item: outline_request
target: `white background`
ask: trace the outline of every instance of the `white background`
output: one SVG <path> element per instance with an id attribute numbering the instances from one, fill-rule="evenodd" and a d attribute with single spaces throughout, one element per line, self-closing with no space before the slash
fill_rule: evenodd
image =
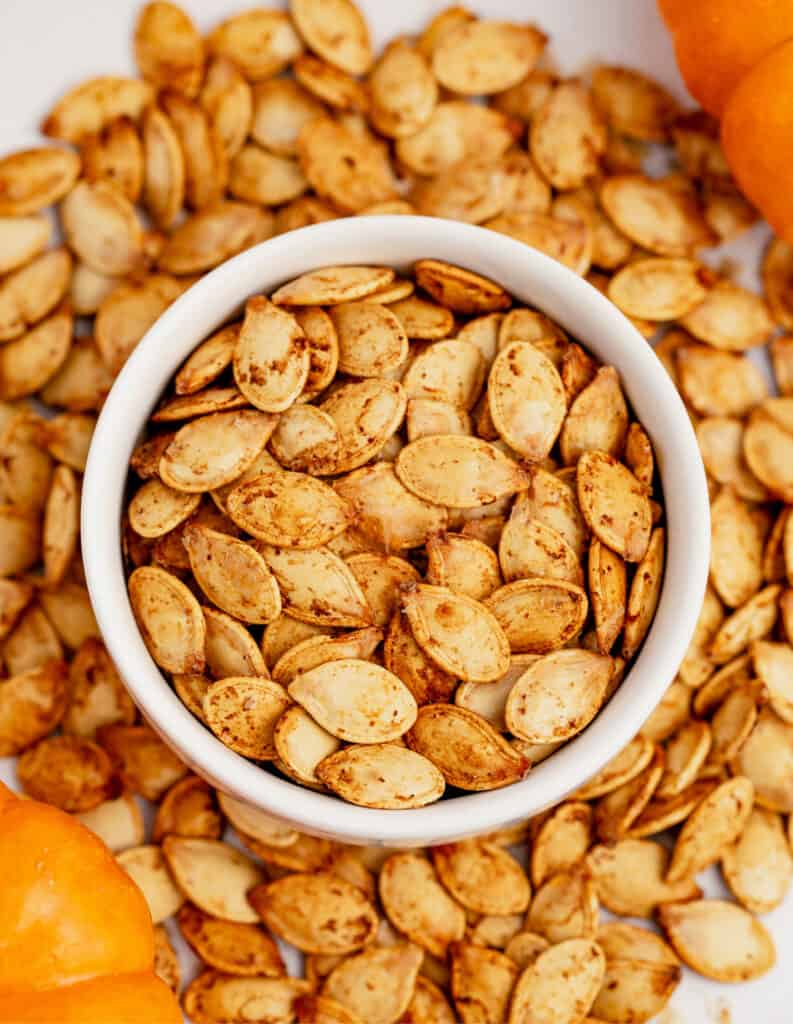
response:
<path id="1" fill-rule="evenodd" d="M 37 126 L 54 101 L 68 87 L 94 74 L 121 74 L 133 71 L 130 48 L 131 30 L 139 3 L 134 0 L 0 0 L 0 153 L 39 141 Z M 686 98 L 673 61 L 671 47 L 652 0 L 468 0 L 467 6 L 480 15 L 534 21 L 551 36 L 549 51 L 553 63 L 564 73 L 578 73 L 601 61 L 626 63 L 657 77 L 681 98 Z M 778 946 L 778 966 L 765 978 L 744 986 L 720 986 L 685 971 L 685 980 L 657 1024 L 788 1024 L 793 1018 L 793 892 L 786 904 L 766 919 Z M 418 31 L 436 11 L 447 5 L 441 0 L 359 0 L 379 45 L 392 36 Z M 202 29 L 208 29 L 224 16 L 250 5 L 253 0 L 181 0 Z M 765 236 L 762 227 L 725 255 L 742 260 L 741 279 L 748 283 L 754 280 L 757 252 Z M 713 896 L 724 889 L 715 871 L 708 874 L 705 887 Z M 0 778 L 14 785 L 11 760 L 0 761 Z"/>

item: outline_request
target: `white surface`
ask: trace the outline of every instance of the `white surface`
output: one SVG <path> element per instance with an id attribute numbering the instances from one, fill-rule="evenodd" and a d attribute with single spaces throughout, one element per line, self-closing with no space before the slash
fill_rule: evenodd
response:
<path id="1" fill-rule="evenodd" d="M 129 38 L 137 3 L 133 0 L 5 0 L 0 6 L 0 37 L 3 41 L 0 69 L 0 152 L 38 141 L 36 126 L 60 91 L 94 73 L 118 73 L 131 68 Z M 467 5 L 479 14 L 533 19 L 551 35 L 550 56 L 562 71 L 572 72 L 601 60 L 631 64 L 656 76 L 681 96 L 685 96 L 671 58 L 671 47 L 650 0 L 471 0 Z M 780 961 L 775 971 L 756 983 L 733 987 L 710 984 L 687 971 L 668 1011 L 661 1016 L 662 1024 L 731 1024 L 787 1024 L 792 1017 L 793 996 L 793 896 L 788 903 L 766 919 L 776 938 Z M 411 32 L 421 27 L 432 13 L 445 6 L 443 0 L 360 0 L 379 43 L 398 32 Z M 189 0 L 187 7 L 202 27 L 209 27 L 223 15 L 247 5 L 240 0 Z M 13 783 L 11 761 L 0 762 L 0 778 Z M 714 872 L 708 876 L 708 889 L 714 893 L 721 889 Z M 745 256 L 752 248 L 743 243 L 733 250 Z M 748 269 L 740 275 L 746 282 L 755 275 Z M 756 239 L 762 237 L 762 229 L 753 233 Z"/>
<path id="2" fill-rule="evenodd" d="M 106 401 L 94 437 L 83 486 L 82 552 L 91 599 L 109 651 L 136 701 L 156 729 L 196 771 L 221 788 L 307 831 L 347 841 L 393 845 L 436 844 L 502 827 L 546 809 L 591 777 L 632 738 L 672 681 L 689 642 L 701 604 L 708 570 L 709 523 L 707 491 L 699 453 L 688 415 L 664 368 L 629 322 L 600 293 L 567 268 L 513 239 L 463 223 L 422 217 L 393 216 L 340 219 L 279 236 L 237 256 L 200 281 L 167 310 L 130 357 Z M 128 459 L 152 408 L 173 373 L 202 338 L 233 316 L 249 295 L 269 290 L 317 265 L 345 263 L 388 264 L 404 270 L 421 257 L 454 260 L 497 281 L 520 300 L 543 311 L 586 344 L 602 362 L 617 367 L 629 401 L 653 440 L 663 487 L 668 528 L 666 569 L 659 607 L 642 651 L 614 697 L 583 733 L 539 765 L 520 783 L 491 792 L 456 797 L 416 810 L 379 811 L 356 807 L 270 774 L 226 748 L 182 704 L 149 656 L 132 615 L 122 567 L 120 530 Z"/>

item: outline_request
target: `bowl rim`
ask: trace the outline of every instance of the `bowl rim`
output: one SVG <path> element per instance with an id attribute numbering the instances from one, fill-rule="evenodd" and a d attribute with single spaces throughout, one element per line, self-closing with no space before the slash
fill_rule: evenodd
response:
<path id="1" fill-rule="evenodd" d="M 305 832 L 354 843 L 428 845 L 507 827 L 561 801 L 599 770 L 632 739 L 673 681 L 694 631 L 708 578 L 710 535 L 708 487 L 692 424 L 672 381 L 650 346 L 621 312 L 592 285 L 562 264 L 517 240 L 480 227 L 454 221 L 415 216 L 383 215 L 340 219 L 302 228 L 256 245 L 210 271 L 170 306 L 141 340 L 114 383 L 99 416 L 85 469 L 81 514 L 81 533 L 87 586 L 102 637 L 124 681 L 145 719 L 190 767 L 220 789 Z M 664 494 L 667 534 L 665 576 L 655 617 L 639 654 L 618 690 L 587 728 L 530 771 L 522 781 L 500 789 L 462 795 L 417 809 L 389 810 L 363 808 L 267 772 L 226 747 L 180 701 L 148 653 L 131 611 L 123 572 L 121 522 L 129 456 L 150 413 L 171 376 L 200 341 L 234 314 L 249 295 L 267 291 L 309 269 L 342 264 L 409 265 L 421 258 L 441 258 L 498 280 L 520 301 L 544 311 L 592 351 L 612 347 L 607 361 L 617 365 L 626 395 L 653 443 Z"/>

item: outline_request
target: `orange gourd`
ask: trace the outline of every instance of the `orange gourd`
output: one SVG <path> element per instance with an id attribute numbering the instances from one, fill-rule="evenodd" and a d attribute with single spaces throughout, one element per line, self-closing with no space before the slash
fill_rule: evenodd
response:
<path id="1" fill-rule="evenodd" d="M 721 116 L 731 93 L 741 78 L 777 45 L 793 36 L 793 2 L 789 0 L 658 0 L 661 12 L 672 34 L 679 68 L 689 90 L 702 107 L 717 117 Z"/>
<path id="2" fill-rule="evenodd" d="M 53 807 L 18 798 L 0 782 L 0 1024 L 181 1024 L 181 1012 L 171 992 L 153 972 L 154 942 L 151 916 L 141 893 L 100 840 L 70 816 Z"/>
<path id="3" fill-rule="evenodd" d="M 721 131 L 722 145 L 733 175 L 744 193 L 762 212 L 777 234 L 793 243 L 793 198 L 790 187 L 793 158 L 793 38 L 777 48 L 765 57 L 743 77 L 730 97 L 724 112 Z"/>
<path id="4" fill-rule="evenodd" d="M 659 7 L 672 34 L 679 68 L 690 91 L 706 110 L 721 118 L 721 143 L 732 174 L 746 197 L 758 208 L 778 234 L 793 244 L 793 195 L 789 187 L 791 161 L 793 157 L 793 0 L 659 0 Z"/>

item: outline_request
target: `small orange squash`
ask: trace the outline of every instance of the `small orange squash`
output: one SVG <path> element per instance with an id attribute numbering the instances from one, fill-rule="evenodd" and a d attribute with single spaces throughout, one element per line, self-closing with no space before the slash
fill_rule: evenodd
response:
<path id="1" fill-rule="evenodd" d="M 18 798 L 0 782 L 0 1024 L 181 1024 L 182 1016 L 173 994 L 154 972 L 154 936 L 150 914 L 141 893 L 101 841 L 77 821 L 54 807 Z"/>

